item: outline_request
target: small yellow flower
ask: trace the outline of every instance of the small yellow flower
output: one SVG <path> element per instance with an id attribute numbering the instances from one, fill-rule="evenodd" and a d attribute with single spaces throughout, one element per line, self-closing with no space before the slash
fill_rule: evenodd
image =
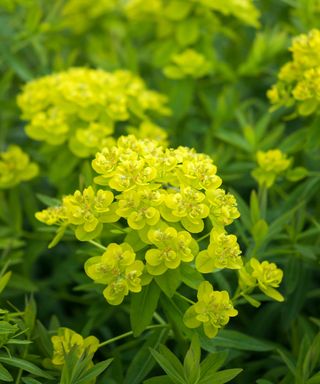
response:
<path id="1" fill-rule="evenodd" d="M 188 309 L 184 315 L 184 322 L 188 328 L 197 328 L 202 324 L 206 335 L 210 338 L 215 337 L 219 329 L 225 326 L 229 322 L 229 318 L 237 315 L 238 311 L 234 308 L 227 292 L 228 291 L 214 291 L 212 285 L 206 281 L 199 285 L 197 297 L 198 301 Z"/>
<path id="2" fill-rule="evenodd" d="M 65 363 L 65 355 L 69 353 L 71 349 L 75 348 L 75 354 L 79 357 L 85 352 L 92 357 L 97 350 L 99 346 L 99 341 L 95 336 L 90 336 L 84 339 L 81 335 L 68 328 L 59 328 L 56 335 L 52 336 L 51 340 L 53 345 L 53 353 L 52 362 L 54 365 L 61 366 Z"/>
<path id="3" fill-rule="evenodd" d="M 8 150 L 0 153 L 0 189 L 4 189 L 11 188 L 15 186 L 24 181 L 28 181 L 38 175 L 39 170 L 38 165 L 30 161 L 29 157 L 19 146 L 13 145 L 8 148 Z"/>
<path id="4" fill-rule="evenodd" d="M 278 175 L 279 175 L 289 168 L 292 159 L 288 159 L 285 154 L 278 149 L 274 149 L 266 152 L 258 151 L 256 156 L 259 167 L 252 172 L 252 176 L 257 180 L 260 185 L 264 185 L 268 188 L 273 185 Z"/>

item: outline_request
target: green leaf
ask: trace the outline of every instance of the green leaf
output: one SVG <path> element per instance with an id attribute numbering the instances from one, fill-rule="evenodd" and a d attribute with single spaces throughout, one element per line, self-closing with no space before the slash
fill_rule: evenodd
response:
<path id="1" fill-rule="evenodd" d="M 0 380 L 2 380 L 6 382 L 12 382 L 13 380 L 13 378 L 9 371 L 0 363 Z"/>
<path id="2" fill-rule="evenodd" d="M 306 384 L 320 384 L 320 372 L 317 373 L 311 377 L 306 381 Z"/>
<path id="3" fill-rule="evenodd" d="M 159 331 L 153 331 L 145 343 L 138 351 L 129 365 L 125 379 L 123 384 L 140 384 L 142 381 L 148 374 L 151 370 L 155 364 L 155 360 L 150 353 L 150 347 L 157 349 L 162 341 L 163 343 L 167 337 L 168 331 L 167 329 L 163 329 Z"/>
<path id="4" fill-rule="evenodd" d="M 130 317 L 131 326 L 135 337 L 139 336 L 146 328 L 150 324 L 153 315 L 157 307 L 158 302 L 160 295 L 160 290 L 157 284 L 151 282 L 148 286 L 143 287 L 142 291 L 138 293 L 132 294 L 131 298 Z"/>
<path id="5" fill-rule="evenodd" d="M 170 298 L 172 297 L 181 283 L 181 277 L 179 269 L 174 269 L 170 270 L 169 268 L 163 275 L 157 276 L 156 275 L 155 280 L 158 285 L 163 292 Z"/>
<path id="6" fill-rule="evenodd" d="M 198 39 L 199 31 L 198 19 L 194 18 L 183 19 L 177 26 L 176 31 L 176 38 L 178 43 L 182 46 L 187 46 L 192 44 Z"/>
<path id="7" fill-rule="evenodd" d="M 258 197 L 256 191 L 254 190 L 252 190 L 250 197 L 250 208 L 251 220 L 253 224 L 254 224 L 260 220 L 261 216 L 260 210 Z"/>
<path id="8" fill-rule="evenodd" d="M 171 384 L 174 382 L 166 375 L 162 375 L 164 376 L 160 376 L 154 377 L 144 381 L 143 384 Z"/>
<path id="9" fill-rule="evenodd" d="M 306 168 L 302 167 L 296 167 L 296 168 L 289 170 L 286 174 L 286 178 L 290 181 L 295 182 L 300 180 L 308 176 L 309 172 Z"/>
<path id="10" fill-rule="evenodd" d="M 41 382 L 33 378 L 29 377 L 26 377 L 22 378 L 23 383 L 28 384 L 42 384 Z"/>
<path id="11" fill-rule="evenodd" d="M 67 227 L 68 226 L 64 225 L 60 227 L 57 230 L 56 234 L 49 244 L 48 247 L 48 249 L 50 249 L 56 246 L 60 241 L 63 237 Z"/>
<path id="12" fill-rule="evenodd" d="M 34 364 L 25 360 L 19 358 L 11 357 L 7 357 L 3 355 L 0 355 L 0 362 L 16 367 L 32 374 L 36 376 L 42 377 L 48 379 L 52 379 L 52 376 L 38 367 Z"/>
<path id="13" fill-rule="evenodd" d="M 0 294 L 3 291 L 10 279 L 12 273 L 13 272 L 9 271 L 6 273 L 0 278 Z"/>
<path id="14" fill-rule="evenodd" d="M 202 274 L 189 264 L 187 263 L 182 263 L 180 267 L 181 279 L 183 283 L 190 287 L 194 289 L 198 289 L 199 284 L 204 281 L 204 278 Z"/>
<path id="15" fill-rule="evenodd" d="M 258 247 L 262 244 L 266 237 L 268 233 L 268 229 L 269 227 L 266 221 L 262 219 L 260 219 L 253 226 L 251 231 L 254 239 L 257 246 Z"/>
<path id="16" fill-rule="evenodd" d="M 40 201 L 45 205 L 49 207 L 61 206 L 61 201 L 59 199 L 53 198 L 49 196 L 38 193 L 37 192 L 36 196 L 38 199 Z"/>
<path id="17" fill-rule="evenodd" d="M 228 352 L 226 351 L 222 351 L 224 352 L 217 352 L 210 354 L 201 362 L 201 367 L 200 365 L 201 371 L 201 378 L 200 383 L 203 378 L 205 378 L 210 375 L 214 372 L 217 372 L 222 366 L 226 360 L 228 356 Z"/>
<path id="18" fill-rule="evenodd" d="M 91 368 L 83 375 L 81 377 L 78 381 L 77 379 L 77 384 L 86 384 L 92 380 L 94 380 L 96 378 L 107 369 L 113 360 L 113 358 L 110 358 L 110 359 L 100 362 L 96 364 Z"/>
<path id="19" fill-rule="evenodd" d="M 242 369 L 230 369 L 219 372 L 217 372 L 210 374 L 212 375 L 208 375 L 199 382 L 199 384 L 223 384 L 228 382 L 238 375 L 244 370 Z"/>
<path id="20" fill-rule="evenodd" d="M 184 361 L 184 373 L 186 381 L 187 382 L 191 384 L 197 384 L 200 378 L 200 365 L 201 351 L 200 347 L 199 338 L 197 334 L 195 333 L 192 338 L 192 341 L 190 347 L 187 352 Z"/>
<path id="21" fill-rule="evenodd" d="M 153 356 L 158 363 L 161 367 L 167 374 L 171 378 L 174 383 L 181 384 L 186 384 L 184 377 L 183 367 L 178 359 L 169 349 L 162 345 L 159 349 L 160 353 L 153 349 L 150 350 Z"/>
<path id="22" fill-rule="evenodd" d="M 221 330 L 215 338 L 206 342 L 203 339 L 201 343 L 203 347 L 205 346 L 208 351 L 216 352 L 215 351 L 217 347 L 228 348 L 241 350 L 252 351 L 258 351 L 262 352 L 274 350 L 276 346 L 273 343 L 253 337 L 237 331 L 227 330 Z"/>

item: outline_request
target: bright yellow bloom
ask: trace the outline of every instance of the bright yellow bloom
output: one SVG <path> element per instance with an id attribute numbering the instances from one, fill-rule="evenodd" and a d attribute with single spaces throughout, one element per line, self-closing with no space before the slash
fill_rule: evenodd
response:
<path id="1" fill-rule="evenodd" d="M 278 301 L 282 301 L 284 300 L 283 296 L 274 288 L 278 288 L 282 280 L 283 276 L 283 271 L 277 267 L 276 263 L 270 263 L 267 261 L 260 262 L 256 259 L 252 258 L 248 264 L 242 268 L 239 272 L 239 285 L 242 289 L 246 291 L 251 291 L 257 286 L 266 295 Z"/>
<path id="2" fill-rule="evenodd" d="M 252 172 L 252 176 L 257 180 L 260 185 L 264 185 L 269 188 L 273 185 L 278 175 L 279 175 L 289 168 L 291 160 L 287 158 L 285 154 L 276 148 L 275 150 L 270 150 L 266 152 L 258 151 L 256 156 L 259 167 Z"/>
<path id="3" fill-rule="evenodd" d="M 242 267 L 243 263 L 240 255 L 241 251 L 235 235 L 227 235 L 226 233 L 217 231 L 213 229 L 210 235 L 210 243 L 207 250 L 201 251 L 198 255 L 196 259 L 196 268 L 202 273 L 209 273 L 218 268 L 240 269 Z"/>
<path id="4" fill-rule="evenodd" d="M 142 79 L 128 71 L 120 70 L 111 73 L 100 70 L 84 68 L 71 68 L 69 70 L 40 78 L 27 83 L 18 97 L 17 102 L 22 111 L 22 118 L 28 121 L 26 132 L 33 139 L 46 142 L 52 145 L 61 145 L 66 142 L 73 153 L 79 157 L 87 157 L 94 154 L 99 150 L 114 143 L 110 136 L 113 132 L 115 124 L 119 121 L 128 121 L 134 116 L 139 116 L 142 121 L 146 119 L 149 112 L 155 112 L 161 115 L 169 113 L 166 103 L 166 97 L 148 89 Z"/>
<path id="5" fill-rule="evenodd" d="M 136 255 L 132 248 L 127 242 L 119 245 L 115 243 L 110 243 L 103 255 L 90 258 L 85 264 L 85 271 L 87 275 L 97 283 L 107 285 L 103 292 L 106 299 L 111 305 L 117 305 L 121 303 L 126 295 L 128 295 L 129 291 L 136 292 L 141 292 L 142 276 L 144 269 L 144 265 L 142 261 L 135 259 Z"/>
<path id="6" fill-rule="evenodd" d="M 97 350 L 99 346 L 99 341 L 95 336 L 90 336 L 84 339 L 81 335 L 68 328 L 59 328 L 56 336 L 52 336 L 51 340 L 53 345 L 53 353 L 52 362 L 54 365 L 61 366 L 65 363 L 65 355 L 69 353 L 71 349 L 75 348 L 75 354 L 79 357 L 85 352 L 92 357 Z"/>
<path id="7" fill-rule="evenodd" d="M 210 338 L 215 337 L 219 329 L 225 326 L 229 322 L 229 318 L 237 315 L 238 311 L 233 306 L 227 291 L 214 291 L 212 285 L 206 281 L 199 285 L 197 297 L 198 298 L 198 302 L 191 306 L 186 312 L 184 316 L 184 322 L 188 328 L 196 328 L 203 324 L 205 334 Z"/>
<path id="8" fill-rule="evenodd" d="M 11 145 L 6 152 L 0 152 L 0 189 L 4 189 L 11 188 L 24 181 L 29 180 L 33 178 L 38 175 L 39 170 L 38 165 L 30 161 L 29 157 L 19 146 Z"/>
<path id="9" fill-rule="evenodd" d="M 284 65 L 280 70 L 278 77 L 278 82 L 266 93 L 275 109 L 283 106 L 289 107 L 295 105 L 299 114 L 304 115 L 309 115 L 316 112 L 319 108 L 320 102 L 320 29 L 313 29 L 307 34 L 302 34 L 294 38 L 290 50 L 292 53 L 292 60 Z"/>

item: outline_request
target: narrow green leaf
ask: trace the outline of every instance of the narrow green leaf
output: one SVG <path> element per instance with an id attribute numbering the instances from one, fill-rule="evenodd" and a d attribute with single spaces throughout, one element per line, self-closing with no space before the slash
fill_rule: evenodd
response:
<path id="1" fill-rule="evenodd" d="M 12 382 L 13 380 L 13 378 L 9 371 L 0 363 L 0 380 L 4 381 L 5 382 Z"/>
<path id="2" fill-rule="evenodd" d="M 156 309 L 157 305 L 160 295 L 160 290 L 157 284 L 152 282 L 144 288 L 140 293 L 132 294 L 131 300 L 130 315 L 130 320 L 132 329 L 135 337 L 139 336 L 145 329 L 150 323 L 153 315 Z"/>
<path id="3" fill-rule="evenodd" d="M 244 370 L 242 369 L 230 369 L 219 372 L 216 372 L 208 375 L 199 382 L 199 384 L 223 384 L 228 382 L 238 375 Z"/>
<path id="4" fill-rule="evenodd" d="M 83 375 L 81 377 L 78 381 L 77 379 L 77 384 L 85 384 L 96 378 L 107 369 L 113 360 L 113 358 L 110 358 L 110 359 L 100 362 L 95 365 L 91 368 Z"/>
<path id="5" fill-rule="evenodd" d="M 19 358 L 13 357 L 7 357 L 1 354 L 0 358 L 0 362 L 16 367 L 32 374 L 36 376 L 43 377 L 43 378 L 52 379 L 52 376 L 38 367 L 34 364 L 25 360 Z"/>
<path id="6" fill-rule="evenodd" d="M 177 358 L 169 349 L 161 345 L 160 353 L 153 349 L 150 350 L 153 356 L 158 363 L 161 367 L 167 374 L 171 378 L 174 383 L 181 384 L 186 384 L 186 383 L 183 377 L 183 366 Z"/>

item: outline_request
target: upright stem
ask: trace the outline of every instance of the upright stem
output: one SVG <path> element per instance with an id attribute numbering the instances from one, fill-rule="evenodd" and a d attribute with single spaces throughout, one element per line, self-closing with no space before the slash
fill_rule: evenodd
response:
<path id="1" fill-rule="evenodd" d="M 129 336 L 133 335 L 133 331 L 130 331 L 123 334 L 119 335 L 115 337 L 100 343 L 98 347 L 100 348 L 109 344 L 111 344 L 116 341 L 120 340 Z M 151 325 L 146 327 L 145 330 L 149 330 L 159 328 L 164 328 L 168 327 L 168 324 L 158 324 L 156 325 Z"/>

